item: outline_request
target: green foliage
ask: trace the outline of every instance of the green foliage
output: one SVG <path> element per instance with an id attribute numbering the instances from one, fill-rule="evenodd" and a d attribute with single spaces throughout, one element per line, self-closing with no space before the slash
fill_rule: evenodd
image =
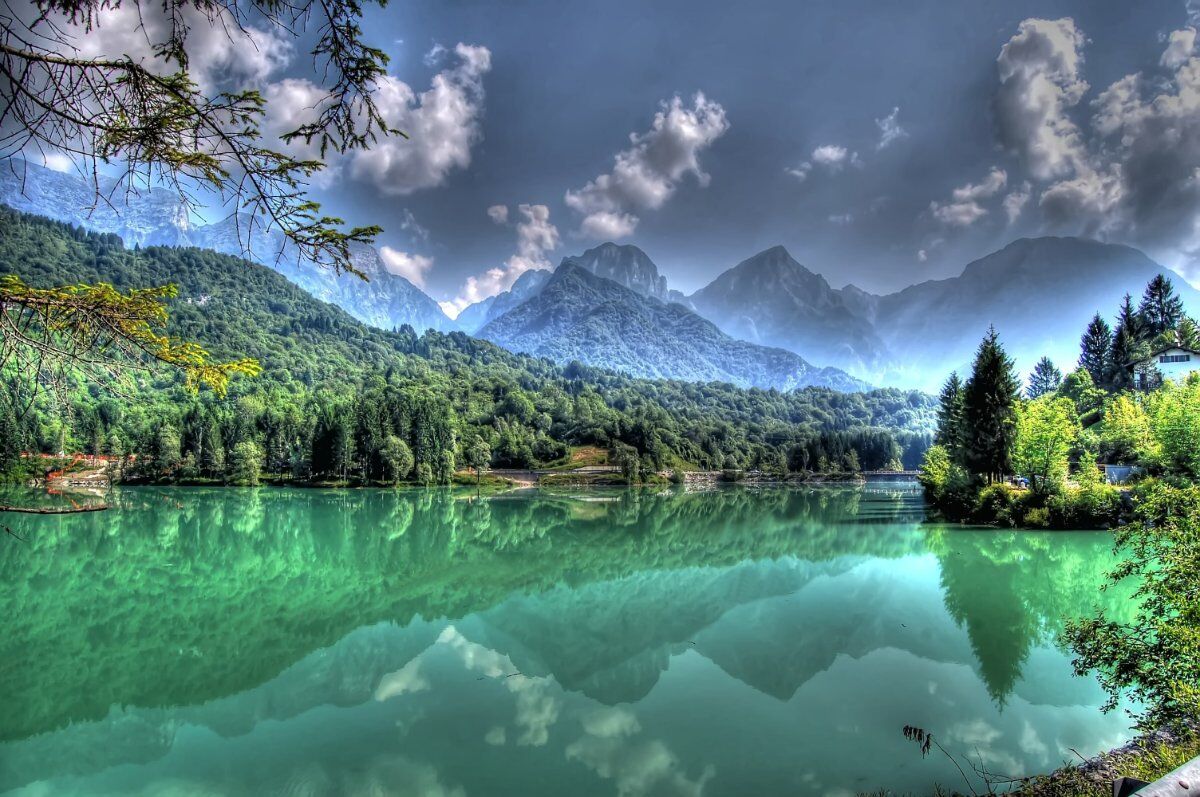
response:
<path id="1" fill-rule="evenodd" d="M 1194 379 L 1181 386 L 1169 381 L 1147 398 L 1147 408 L 1150 419 L 1152 443 L 1147 447 L 1147 454 L 1158 457 L 1158 464 L 1168 473 L 1180 475 L 1190 480 L 1200 479 L 1200 381 Z"/>
<path id="2" fill-rule="evenodd" d="M 225 481 L 233 447 L 249 438 L 261 449 L 263 478 L 362 483 L 394 482 L 398 477 L 445 484 L 477 436 L 490 447 L 494 467 L 529 467 L 562 460 L 572 445 L 608 449 L 618 442 L 634 448 L 646 473 L 680 464 L 718 470 L 731 458 L 740 467 L 783 461 L 794 469 L 879 467 L 898 459 L 914 467 L 930 441 L 934 410 L 932 398 L 915 391 L 883 390 L 850 394 L 815 388 L 789 392 L 737 388 L 728 384 L 637 379 L 577 364 L 561 368 L 548 361 L 515 354 L 458 333 L 417 335 L 407 326 L 391 333 L 364 326 L 336 307 L 319 302 L 271 270 L 206 250 L 164 248 L 127 251 L 116 236 L 99 235 L 12 211 L 0 210 L 0 264 L 33 286 L 107 282 L 122 291 L 170 281 L 178 286 L 166 334 L 201 343 L 217 357 L 253 356 L 264 368 L 260 378 L 231 382 L 226 400 L 189 393 L 181 376 L 157 373 L 128 394 L 112 395 L 77 378 L 69 383 L 70 416 L 43 402 L 18 431 L 34 450 L 79 450 L 91 453 L 115 437 L 125 453 L 140 454 L 135 476 L 157 480 L 176 477 L 186 450 L 199 476 Z M 174 428 L 181 450 L 151 467 L 164 424 Z M 413 464 L 396 463 L 393 436 L 409 448 Z"/>
<path id="3" fill-rule="evenodd" d="M 1150 415 L 1146 409 L 1144 400 L 1136 394 L 1122 394 L 1113 398 L 1104 409 L 1103 419 L 1099 427 L 1101 454 L 1107 461 L 1118 463 L 1149 463 L 1159 460 L 1159 448 L 1152 432 Z"/>
<path id="4" fill-rule="evenodd" d="M 238 443 L 233 447 L 230 457 L 229 479 L 231 484 L 242 486 L 255 486 L 259 485 L 261 464 L 263 458 L 263 454 L 259 447 L 254 441 L 247 439 Z"/>
<path id="5" fill-rule="evenodd" d="M 1038 399 L 1018 403 L 1016 425 L 1012 454 L 1012 462 L 1018 473 L 1028 477 L 1034 490 L 1042 493 L 1061 491 L 1068 475 L 1070 453 L 1078 446 L 1081 430 L 1073 401 L 1046 395 Z"/>
<path id="6" fill-rule="evenodd" d="M 1136 584 L 1137 615 L 1130 620 L 1116 620 L 1102 612 L 1092 619 L 1071 623 L 1064 636 L 1077 652 L 1076 669 L 1081 675 L 1096 669 L 1102 685 L 1112 694 L 1112 707 L 1119 695 L 1127 692 L 1144 707 L 1138 721 L 1142 728 L 1153 729 L 1169 723 L 1193 721 L 1200 716 L 1200 595 L 1196 588 L 1200 564 L 1200 487 L 1177 488 L 1154 483 L 1141 492 L 1136 522 L 1116 530 L 1116 550 L 1125 557 L 1109 578 L 1114 586 L 1128 579 Z"/>

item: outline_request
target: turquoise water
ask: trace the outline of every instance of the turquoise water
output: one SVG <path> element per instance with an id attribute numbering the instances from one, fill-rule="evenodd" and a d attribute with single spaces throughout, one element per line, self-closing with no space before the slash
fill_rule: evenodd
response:
<path id="1" fill-rule="evenodd" d="M 1099 712 L 1104 696 L 1091 679 L 1072 677 L 1069 657 L 1053 643 L 1063 617 L 1088 613 L 1102 601 L 1118 617 L 1129 608 L 1124 596 L 1097 589 L 1111 560 L 1107 533 L 1012 533 L 941 528 L 924 522 L 919 495 L 909 486 L 853 488 L 510 494 L 487 499 L 443 492 L 123 489 L 109 512 L 62 516 L 7 516 L 1 520 L 21 539 L 0 535 L 0 791 L 18 794 L 273 795 L 844 795 L 882 787 L 926 793 L 935 782 L 962 789 L 958 772 L 942 756 L 923 757 L 900 733 L 906 723 L 927 728 L 946 747 L 1007 775 L 1033 774 L 1120 743 L 1130 735 L 1124 714 Z"/>

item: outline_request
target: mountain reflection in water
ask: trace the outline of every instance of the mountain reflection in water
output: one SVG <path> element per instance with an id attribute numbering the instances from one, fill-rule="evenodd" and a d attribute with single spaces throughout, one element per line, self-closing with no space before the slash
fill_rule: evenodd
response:
<path id="1" fill-rule="evenodd" d="M 84 515 L 22 518 L 10 525 L 26 541 L 1 545 L 0 789 L 30 794 L 245 794 L 556 795 L 817 794 L 878 788 L 921 791 L 958 777 L 947 762 L 922 758 L 898 731 L 905 723 L 927 727 L 949 748 L 978 752 L 990 769 L 1016 775 L 1052 768 L 1074 749 L 1094 752 L 1128 737 L 1125 716 L 1098 712 L 1105 698 L 1091 680 L 1072 677 L 1068 656 L 1053 643 L 1064 617 L 1088 614 L 1100 600 L 1116 616 L 1128 611 L 1126 596 L 1096 589 L 1111 561 L 1107 533 L 1042 534 L 963 530 L 924 524 L 919 493 L 903 485 L 822 488 L 508 495 L 480 499 L 441 491 L 125 489 L 116 494 L 114 511 Z"/>

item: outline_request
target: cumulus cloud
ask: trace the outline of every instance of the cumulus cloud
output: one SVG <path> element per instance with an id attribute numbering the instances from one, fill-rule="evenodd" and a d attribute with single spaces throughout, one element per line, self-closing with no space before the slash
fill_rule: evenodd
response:
<path id="1" fill-rule="evenodd" d="M 206 13 L 185 4 L 179 11 L 184 25 L 190 28 L 186 44 L 190 75 L 204 91 L 260 85 L 287 65 L 292 55 L 291 37 L 281 28 L 237 22 L 225 9 L 215 10 L 216 20 L 211 22 Z M 172 20 L 160 4 L 130 4 L 104 7 L 95 12 L 93 27 L 88 31 L 83 24 L 74 24 L 60 15 L 52 15 L 51 20 L 69 39 L 63 54 L 86 59 L 129 57 L 152 72 L 163 74 L 175 71 L 179 65 L 154 56 L 154 44 L 166 41 L 171 34 Z"/>
<path id="2" fill-rule="evenodd" d="M 431 270 L 434 263 L 433 258 L 417 254 L 411 254 L 394 249 L 388 246 L 382 246 L 380 250 L 380 257 L 387 271 L 404 278 L 418 287 L 424 288 L 427 273 Z"/>
<path id="3" fill-rule="evenodd" d="M 1196 37 L 1197 30 L 1191 26 L 1180 30 L 1171 32 L 1168 37 L 1168 46 L 1162 55 L 1160 61 L 1161 65 L 1171 70 L 1175 70 L 1182 66 L 1191 58 L 1195 51 Z"/>
<path id="4" fill-rule="evenodd" d="M 404 195 L 443 184 L 453 170 L 466 168 L 471 163 L 472 149 L 482 136 L 480 124 L 484 108 L 483 78 L 491 69 L 491 53 L 486 47 L 458 44 L 454 50 L 455 64 L 433 76 L 430 88 L 420 93 L 390 74 L 378 80 L 374 97 L 377 107 L 390 126 L 405 132 L 410 138 L 382 137 L 369 148 L 344 154 L 328 153 L 325 160 L 332 169 L 343 168 L 352 178 L 375 186 L 384 195 Z M 328 97 L 324 90 L 307 79 L 289 78 L 265 87 L 264 94 L 268 102 L 264 132 L 277 136 L 315 118 Z M 296 141 L 286 147 L 299 157 L 320 157 L 314 145 Z"/>
<path id="5" fill-rule="evenodd" d="M 509 213 L 508 205 L 498 204 L 489 207 L 486 212 L 490 219 L 495 223 L 501 225 L 507 224 Z"/>
<path id="6" fill-rule="evenodd" d="M 949 226 L 969 226 L 989 212 L 981 203 L 1003 190 L 1007 182 L 1007 174 L 1003 169 L 993 166 L 983 181 L 973 184 L 969 183 L 953 190 L 951 201 L 945 203 L 931 202 L 930 211 L 937 220 Z"/>
<path id="7" fill-rule="evenodd" d="M 1033 175 L 1040 180 L 1069 174 L 1085 157 L 1085 147 L 1080 130 L 1066 112 L 1079 102 L 1089 87 L 1080 74 L 1084 37 L 1070 17 L 1057 20 L 1027 19 L 1020 23 L 1017 33 L 1002 48 L 997 61 L 1000 83 L 995 99 L 996 120 L 1000 142 L 1023 160 Z"/>
<path id="8" fill-rule="evenodd" d="M 637 213 L 660 208 L 674 193 L 685 176 L 691 174 L 702 187 L 708 185 L 709 175 L 700 167 L 699 156 L 728 130 L 729 124 L 722 106 L 697 92 L 689 108 L 678 95 L 662 104 L 647 132 L 630 134 L 631 146 L 615 155 L 613 171 L 598 176 L 579 189 L 567 191 L 564 200 L 568 206 L 583 216 L 580 233 L 589 237 L 617 238 L 627 236 L 635 230 L 639 221 Z"/>
<path id="9" fill-rule="evenodd" d="M 520 204 L 517 209 L 523 219 L 516 225 L 517 239 L 516 252 L 508 258 L 502 266 L 492 268 L 480 275 L 468 277 L 455 299 L 439 303 L 444 312 L 455 318 L 465 307 L 509 289 L 520 275 L 531 270 L 551 268 L 547 253 L 558 247 L 561 239 L 557 228 L 550 220 L 549 207 L 542 205 Z"/>
<path id="10" fill-rule="evenodd" d="M 520 732 L 516 740 L 518 746 L 544 746 L 549 740 L 549 729 L 557 722 L 562 702 L 553 692 L 558 687 L 552 677 L 532 677 L 519 673 L 509 657 L 466 639 L 454 626 L 448 626 L 439 636 L 437 641 L 457 654 L 467 669 L 501 681 L 506 689 L 515 696 L 515 711 L 514 724 Z M 501 727 L 499 734 L 489 732 L 491 739 L 490 744 L 502 744 L 507 736 Z"/>
<path id="11" fill-rule="evenodd" d="M 875 123 L 880 132 L 880 138 L 876 150 L 882 150 L 909 134 L 898 122 L 899 107 L 895 106 L 890 113 L 882 118 L 876 119 Z"/>
<path id="12" fill-rule="evenodd" d="M 1055 175 L 1041 191 L 1038 204 L 1048 226 L 1099 237 L 1122 240 L 1147 248 L 1170 263 L 1183 267 L 1192 262 L 1200 242 L 1200 61 L 1195 52 L 1195 27 L 1170 33 L 1159 63 L 1170 72 L 1166 79 L 1134 73 L 1118 79 L 1101 91 L 1091 103 L 1092 140 L 1085 153 L 1072 156 L 1068 172 Z"/>
<path id="13" fill-rule="evenodd" d="M 677 756 L 660 740 L 638 738 L 642 727 L 631 710 L 623 707 L 600 708 L 581 717 L 584 735 L 565 748 L 567 760 L 579 761 L 604 779 L 613 781 L 619 797 L 640 797 L 651 794 L 700 797 L 707 783 L 716 773 L 711 766 L 706 767 L 697 778 L 688 777 Z"/>

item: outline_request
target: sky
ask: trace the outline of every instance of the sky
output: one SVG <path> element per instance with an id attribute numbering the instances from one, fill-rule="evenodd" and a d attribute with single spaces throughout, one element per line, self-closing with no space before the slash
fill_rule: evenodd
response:
<path id="1" fill-rule="evenodd" d="M 379 105 L 411 140 L 390 139 L 369 152 L 335 159 L 312 191 L 327 207 L 352 223 L 384 226 L 379 242 L 387 267 L 414 280 L 450 312 L 504 289 L 525 269 L 549 267 L 604 240 L 637 244 L 649 254 L 673 287 L 691 293 L 739 261 L 778 243 L 836 287 L 851 283 L 877 294 L 959 273 L 966 263 L 1024 235 L 1080 235 L 1133 244 L 1200 284 L 1200 59 L 1195 44 L 1200 1 L 1040 2 L 717 2 L 698 0 L 578 2 L 451 0 L 395 0 L 384 8 L 369 7 L 362 28 L 392 58 Z M 314 102 L 317 77 L 302 50 L 264 30 L 249 49 L 210 41 L 193 59 L 215 84 L 232 76 L 261 86 L 268 100 L 268 131 L 288 130 Z M 96 39 L 97 50 L 122 46 Z"/>

